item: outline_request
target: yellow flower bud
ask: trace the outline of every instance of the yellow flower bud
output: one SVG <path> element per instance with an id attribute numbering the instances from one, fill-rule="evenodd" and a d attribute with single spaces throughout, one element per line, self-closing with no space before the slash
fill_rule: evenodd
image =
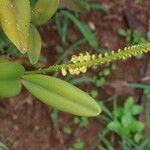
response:
<path id="1" fill-rule="evenodd" d="M 63 76 L 66 76 L 67 75 L 67 71 L 64 69 L 61 70 Z"/>

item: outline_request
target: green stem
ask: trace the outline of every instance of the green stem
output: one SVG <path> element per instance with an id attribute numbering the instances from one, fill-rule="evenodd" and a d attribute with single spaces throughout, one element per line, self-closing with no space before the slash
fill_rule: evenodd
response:
<path id="1" fill-rule="evenodd" d="M 26 71 L 25 74 L 33 74 L 48 73 L 63 70 L 61 69 L 68 70 L 71 68 L 77 68 L 82 67 L 84 66 L 89 67 L 101 64 L 105 64 L 111 62 L 115 60 L 119 60 L 119 59 L 123 60 L 132 56 L 135 56 L 139 54 L 149 52 L 150 50 L 150 43 L 145 43 L 147 44 L 142 44 L 129 47 L 125 48 L 124 50 L 120 50 L 117 52 L 113 53 L 109 55 L 106 54 L 105 56 L 92 60 L 88 61 L 80 62 L 81 63 L 69 64 L 57 65 L 51 66 L 47 68 L 37 70 L 33 71 Z"/>

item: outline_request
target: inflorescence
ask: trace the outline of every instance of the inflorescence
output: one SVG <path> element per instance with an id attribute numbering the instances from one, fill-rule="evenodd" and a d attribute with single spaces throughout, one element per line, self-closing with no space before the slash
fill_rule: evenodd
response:
<path id="1" fill-rule="evenodd" d="M 133 56 L 136 56 L 140 54 L 145 53 L 150 51 L 150 43 L 146 43 L 148 44 L 141 44 L 128 47 L 122 50 L 120 49 L 116 52 L 112 51 L 111 54 L 105 53 L 104 55 L 100 54 L 99 55 L 91 54 L 90 55 L 87 51 L 85 54 L 82 54 L 82 53 L 77 56 L 75 55 L 72 56 L 71 60 L 71 64 L 62 66 L 61 71 L 64 76 L 67 75 L 67 71 L 68 72 L 72 75 L 79 75 L 81 73 L 85 73 L 89 67 L 91 67 L 97 65 L 111 62 L 115 60 L 124 60 Z"/>

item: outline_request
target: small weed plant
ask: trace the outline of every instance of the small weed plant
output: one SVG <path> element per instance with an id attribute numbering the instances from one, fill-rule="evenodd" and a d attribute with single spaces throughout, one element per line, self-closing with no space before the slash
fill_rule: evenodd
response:
<path id="1" fill-rule="evenodd" d="M 140 121 L 136 119 L 136 115 L 140 115 L 143 110 L 143 106 L 137 105 L 134 104 L 134 100 L 132 97 L 128 97 L 125 102 L 123 107 L 118 107 L 113 110 L 113 120 L 108 124 L 108 128 L 113 131 L 114 131 L 122 137 L 129 138 L 133 138 L 136 143 L 138 143 L 142 138 L 142 133 L 144 126 L 144 124 Z"/>

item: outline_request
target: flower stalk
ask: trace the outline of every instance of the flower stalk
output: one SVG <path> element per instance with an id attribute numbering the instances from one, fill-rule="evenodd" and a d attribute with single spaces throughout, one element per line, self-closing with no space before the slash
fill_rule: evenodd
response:
<path id="1" fill-rule="evenodd" d="M 128 47 L 127 47 L 122 50 L 120 49 L 116 52 L 112 51 L 112 53 L 108 55 L 106 52 L 104 55 L 98 54 L 100 55 L 90 55 L 89 53 L 83 54 L 78 55 L 80 56 L 73 55 L 71 59 L 71 63 L 70 64 L 66 64 L 51 66 L 47 68 L 40 69 L 32 71 L 26 71 L 25 74 L 33 74 L 48 73 L 58 71 L 62 71 L 62 74 L 65 75 L 67 74 L 67 71 L 71 73 L 72 74 L 78 74 L 81 72 L 85 73 L 87 69 L 93 66 L 109 63 L 115 60 L 124 60 L 133 56 L 136 56 L 140 54 L 150 52 L 150 43 L 144 43 L 146 44 L 141 44 Z"/>

